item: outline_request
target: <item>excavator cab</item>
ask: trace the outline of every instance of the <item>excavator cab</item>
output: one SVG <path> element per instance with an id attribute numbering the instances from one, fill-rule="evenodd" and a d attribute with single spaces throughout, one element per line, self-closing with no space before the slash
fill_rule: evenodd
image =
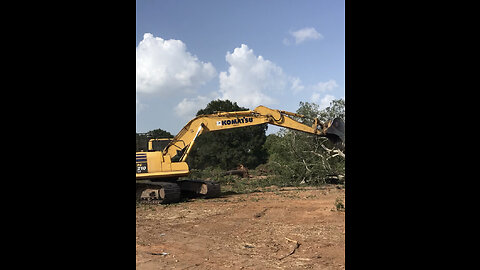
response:
<path id="1" fill-rule="evenodd" d="M 340 118 L 336 118 L 331 121 L 327 122 L 327 128 L 325 132 L 326 133 L 326 137 L 335 144 L 344 143 L 345 139 L 345 128 L 344 121 Z"/>
<path id="2" fill-rule="evenodd" d="M 159 139 L 150 139 L 148 142 L 148 151 L 152 152 L 153 151 L 161 151 L 174 139 L 172 138 L 161 138 Z"/>

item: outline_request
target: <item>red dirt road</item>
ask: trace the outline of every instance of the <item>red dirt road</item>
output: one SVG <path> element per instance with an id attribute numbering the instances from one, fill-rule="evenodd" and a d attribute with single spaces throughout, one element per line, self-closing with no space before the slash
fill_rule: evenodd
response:
<path id="1" fill-rule="evenodd" d="M 136 269 L 344 269 L 345 261 L 345 212 L 337 210 L 335 206 L 336 199 L 340 199 L 344 202 L 345 194 L 344 190 L 331 186 L 320 188 L 297 188 L 276 189 L 266 192 L 235 195 L 226 195 L 220 198 L 210 199 L 199 199 L 176 204 L 151 206 L 138 205 L 136 209 Z"/>

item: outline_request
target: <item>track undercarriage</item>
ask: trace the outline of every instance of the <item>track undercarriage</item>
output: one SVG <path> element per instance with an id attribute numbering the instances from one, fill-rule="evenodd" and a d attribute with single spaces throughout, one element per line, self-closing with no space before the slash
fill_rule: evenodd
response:
<path id="1" fill-rule="evenodd" d="M 141 181 L 137 181 L 136 186 L 136 200 L 144 204 L 165 204 L 178 202 L 183 198 L 191 198 L 195 197 L 208 198 L 220 197 L 220 185 L 216 182 L 200 180 L 185 180 L 177 181 L 175 180 L 169 181 L 143 180 Z"/>

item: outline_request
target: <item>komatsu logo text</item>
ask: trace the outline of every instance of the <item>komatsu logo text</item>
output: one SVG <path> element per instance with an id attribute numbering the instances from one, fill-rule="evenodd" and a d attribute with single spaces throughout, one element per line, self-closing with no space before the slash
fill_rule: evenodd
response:
<path id="1" fill-rule="evenodd" d="M 216 122 L 217 126 L 221 126 L 235 124 L 241 124 L 246 123 L 253 122 L 253 118 L 251 117 L 245 118 L 247 117 L 242 117 L 244 118 L 239 118 L 230 120 L 226 120 L 218 121 Z"/>

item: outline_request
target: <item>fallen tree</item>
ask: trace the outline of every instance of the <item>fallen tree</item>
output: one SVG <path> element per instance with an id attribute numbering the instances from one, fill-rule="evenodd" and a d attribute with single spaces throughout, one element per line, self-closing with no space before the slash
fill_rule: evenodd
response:
<path id="1" fill-rule="evenodd" d="M 248 172 L 248 169 L 241 164 L 236 168 L 238 169 L 226 171 L 223 175 L 237 175 L 243 178 L 250 178 L 250 176 Z"/>
<path id="2" fill-rule="evenodd" d="M 276 134 L 269 134 L 265 145 L 268 150 L 269 156 L 269 160 L 268 165 L 274 170 L 276 174 L 289 178 L 294 182 L 299 183 L 326 183 L 331 181 L 331 179 L 338 179 L 338 182 L 343 182 L 345 178 L 345 144 L 334 144 L 324 137 L 318 137 L 292 130 L 282 129 Z M 297 113 L 304 115 L 311 119 L 325 119 L 338 117 L 344 119 L 344 100 L 332 101 L 331 106 L 321 111 L 317 104 L 305 102 L 301 102 Z M 312 124 L 309 120 L 298 119 L 308 125 Z"/>

